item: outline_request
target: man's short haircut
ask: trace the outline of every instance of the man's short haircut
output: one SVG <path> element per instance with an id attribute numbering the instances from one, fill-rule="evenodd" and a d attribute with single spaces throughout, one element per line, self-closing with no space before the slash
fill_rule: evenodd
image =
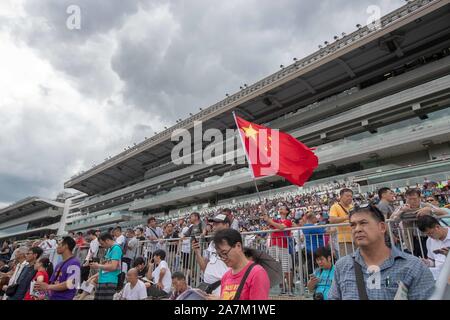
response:
<path id="1" fill-rule="evenodd" d="M 61 242 L 63 245 L 67 245 L 68 249 L 72 252 L 76 245 L 76 244 L 75 240 L 71 237 L 63 237 L 61 241 Z"/>
<path id="2" fill-rule="evenodd" d="M 405 192 L 405 196 L 410 196 L 417 195 L 419 198 L 421 195 L 421 191 L 418 189 L 409 189 Z"/>
<path id="3" fill-rule="evenodd" d="M 417 223 L 418 229 L 422 232 L 426 232 L 427 229 L 431 229 L 438 225 L 440 226 L 439 220 L 434 217 L 429 215 L 425 215 L 418 218 Z"/>
<path id="4" fill-rule="evenodd" d="M 161 260 L 164 260 L 166 256 L 166 252 L 164 250 L 160 249 L 156 250 L 153 254 L 153 256 L 157 256 L 161 258 Z"/>
<path id="5" fill-rule="evenodd" d="M 332 253 L 330 249 L 331 248 L 325 247 L 319 247 L 314 254 L 314 258 L 317 259 L 321 257 L 323 257 L 327 259 L 329 256 L 330 258 L 332 257 Z"/>
<path id="6" fill-rule="evenodd" d="M 30 251 L 34 254 L 35 254 L 38 256 L 35 258 L 39 259 L 43 252 L 43 249 L 39 247 L 32 247 L 28 250 Z"/>
<path id="7" fill-rule="evenodd" d="M 341 198 L 344 194 L 345 193 L 350 192 L 353 196 L 353 191 L 351 189 L 347 188 L 342 188 L 344 189 L 341 189 L 339 194 Z"/>
<path id="8" fill-rule="evenodd" d="M 109 240 L 113 240 L 113 238 L 109 232 L 105 233 L 104 233 L 100 235 L 99 240 L 104 241 Z"/>
<path id="9" fill-rule="evenodd" d="M 133 267 L 139 266 L 137 265 L 145 264 L 145 261 L 143 257 L 138 257 L 134 260 Z"/>
<path id="10" fill-rule="evenodd" d="M 168 222 L 166 225 L 166 227 L 170 225 L 172 225 L 173 228 L 174 226 L 175 225 L 171 222 Z"/>
<path id="11" fill-rule="evenodd" d="M 189 215 L 192 216 L 193 216 L 193 215 L 197 217 L 198 220 L 202 219 L 200 218 L 200 214 L 197 212 L 193 212 Z"/>
<path id="12" fill-rule="evenodd" d="M 174 272 L 172 275 L 172 279 L 182 280 L 186 280 L 186 278 L 184 274 L 184 273 L 177 271 L 179 272 Z"/>
<path id="13" fill-rule="evenodd" d="M 113 229 L 116 230 L 122 231 L 122 230 L 121 226 L 117 226 Z"/>
<path id="14" fill-rule="evenodd" d="M 150 217 L 149 219 L 148 217 L 147 224 L 148 224 L 152 221 L 156 221 L 156 218 L 154 217 Z"/>
<path id="15" fill-rule="evenodd" d="M 228 229 L 224 229 L 217 232 L 215 235 L 213 240 L 216 247 L 220 245 L 225 241 L 230 247 L 234 247 L 237 243 L 243 243 L 242 240 L 241 233 L 236 230 L 229 228 Z"/>
<path id="16" fill-rule="evenodd" d="M 95 235 L 96 231 L 92 229 L 88 231 L 87 230 L 87 235 Z"/>
<path id="17" fill-rule="evenodd" d="M 378 195 L 379 199 L 381 199 L 383 195 L 384 194 L 390 191 L 391 191 L 391 189 L 387 187 L 383 187 L 378 190 Z"/>
<path id="18" fill-rule="evenodd" d="M 21 246 L 14 251 L 15 253 L 15 255 L 20 254 L 21 254 L 25 255 L 28 251 L 28 247 L 24 246 Z"/>
<path id="19" fill-rule="evenodd" d="M 137 227 L 136 230 L 140 230 L 142 234 L 144 231 L 142 227 Z"/>
<path id="20" fill-rule="evenodd" d="M 76 235 L 82 236 L 83 234 L 83 232 L 79 231 L 81 232 L 77 232 Z"/>

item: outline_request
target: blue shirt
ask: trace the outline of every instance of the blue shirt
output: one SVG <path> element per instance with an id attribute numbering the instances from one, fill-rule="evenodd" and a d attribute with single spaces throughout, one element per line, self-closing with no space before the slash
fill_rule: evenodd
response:
<path id="1" fill-rule="evenodd" d="M 401 280 L 408 290 L 408 300 L 425 300 L 431 297 L 434 291 L 434 286 L 435 282 L 431 271 L 422 263 L 420 259 L 414 256 L 403 252 L 395 248 L 392 248 L 390 257 L 380 266 L 380 287 L 371 289 L 367 285 L 367 280 L 369 276 L 365 262 L 360 253 L 359 247 L 354 253 L 346 256 L 338 260 L 335 266 L 334 278 L 331 289 L 328 296 L 329 300 L 359 300 L 359 296 L 356 281 L 353 258 L 361 265 L 365 282 L 366 282 L 366 289 L 369 300 L 393 300 L 398 290 L 398 282 Z"/>
<path id="2" fill-rule="evenodd" d="M 112 271 L 108 272 L 109 271 L 100 270 L 99 273 L 98 283 L 108 283 L 117 284 L 118 282 L 118 277 L 121 272 L 121 268 L 122 250 L 120 246 L 116 244 L 109 248 L 105 256 L 105 258 L 106 262 L 114 260 L 119 261 L 119 266 L 117 270 Z"/>
<path id="3" fill-rule="evenodd" d="M 328 295 L 331 288 L 332 283 L 334 276 L 334 266 L 332 266 L 331 269 L 326 270 L 324 269 L 316 269 L 314 273 L 314 274 L 319 280 L 315 290 L 315 293 L 322 293 L 324 297 L 324 300 L 328 300 Z"/>
<path id="4" fill-rule="evenodd" d="M 303 234 L 304 234 L 305 240 L 306 249 L 308 252 L 312 252 L 314 253 L 319 247 L 323 247 L 324 245 L 324 240 L 325 228 L 323 227 L 321 228 L 316 228 L 306 229 L 302 230 Z M 304 227 L 310 226 L 314 226 L 314 224 L 305 224 Z"/>

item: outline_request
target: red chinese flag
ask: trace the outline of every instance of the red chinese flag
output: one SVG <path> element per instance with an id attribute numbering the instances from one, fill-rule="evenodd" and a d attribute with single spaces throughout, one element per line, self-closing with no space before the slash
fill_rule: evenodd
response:
<path id="1" fill-rule="evenodd" d="M 313 172 L 318 166 L 318 159 L 311 149 L 306 146 L 290 135 L 282 132 L 249 122 L 239 117 L 235 116 L 236 122 L 249 163 L 255 178 L 265 176 L 278 175 L 283 177 L 295 185 L 302 186 L 311 176 Z"/>

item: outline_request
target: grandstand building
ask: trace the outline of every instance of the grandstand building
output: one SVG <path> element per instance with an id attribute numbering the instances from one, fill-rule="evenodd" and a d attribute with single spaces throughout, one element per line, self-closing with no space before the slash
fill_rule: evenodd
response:
<path id="1" fill-rule="evenodd" d="M 194 208 L 199 209 L 255 193 L 255 189 L 247 166 L 237 161 L 235 165 L 223 164 L 208 164 L 176 165 L 171 162 L 171 151 L 176 142 L 171 141 L 172 131 L 182 128 L 193 131 L 194 121 L 202 121 L 203 129 L 216 128 L 222 131 L 235 127 L 232 112 L 250 121 L 288 132 L 310 147 L 315 147 L 320 164 L 308 185 L 343 177 L 357 181 L 364 190 L 378 184 L 412 184 L 424 177 L 443 180 L 450 178 L 450 2 L 446 0 L 415 0 L 383 17 L 379 28 L 365 26 L 328 44 L 312 54 L 249 86 L 167 129 L 94 167 L 75 176 L 65 182 L 64 187 L 76 189 L 87 195 L 77 199 L 76 204 L 65 217 L 66 231 L 75 231 L 118 224 L 129 225 L 142 223 L 148 215 L 174 218 L 181 212 Z M 270 177 L 257 180 L 260 191 L 289 186 L 281 177 Z M 239 143 L 232 156 L 237 159 L 245 157 Z"/>
<path id="2" fill-rule="evenodd" d="M 51 200 L 39 197 L 28 197 L 4 208 L 0 209 L 0 239 L 12 239 L 16 240 L 37 238 L 41 237 L 45 234 L 53 233 L 64 232 L 64 225 L 61 225 L 61 218 L 64 212 L 65 200 L 61 199 Z"/>

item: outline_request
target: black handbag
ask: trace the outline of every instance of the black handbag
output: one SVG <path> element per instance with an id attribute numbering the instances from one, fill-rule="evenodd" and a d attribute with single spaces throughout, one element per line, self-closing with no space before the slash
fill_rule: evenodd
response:
<path id="1" fill-rule="evenodd" d="M 17 290 L 19 285 L 18 284 L 14 284 L 9 286 L 8 286 L 6 290 L 5 291 L 6 296 L 10 297 L 15 295 L 15 294 Z"/>

